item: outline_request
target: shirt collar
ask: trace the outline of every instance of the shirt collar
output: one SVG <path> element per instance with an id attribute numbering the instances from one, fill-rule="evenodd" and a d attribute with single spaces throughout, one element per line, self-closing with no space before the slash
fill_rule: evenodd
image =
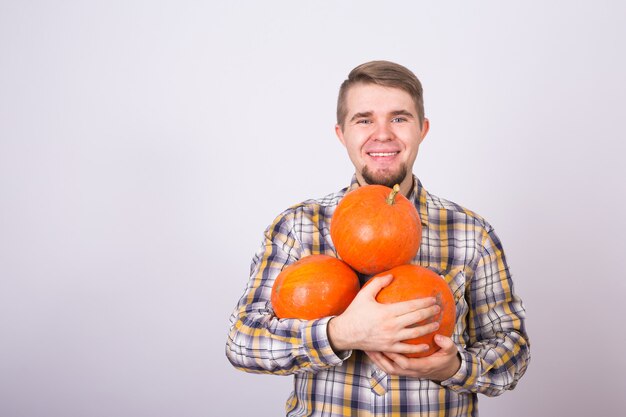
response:
<path id="1" fill-rule="evenodd" d="M 427 204 L 428 198 L 428 194 L 417 177 L 413 174 L 413 186 L 407 198 L 414 204 L 418 212 L 423 227 L 428 227 L 428 209 Z M 346 193 L 357 189 L 360 185 L 355 174 L 352 178 L 350 185 L 347 190 Z"/>

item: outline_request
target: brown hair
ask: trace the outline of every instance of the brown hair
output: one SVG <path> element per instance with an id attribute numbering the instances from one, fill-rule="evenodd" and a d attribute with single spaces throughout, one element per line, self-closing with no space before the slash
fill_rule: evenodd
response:
<path id="1" fill-rule="evenodd" d="M 337 123 L 343 129 L 347 111 L 345 102 L 347 93 L 352 86 L 360 83 L 371 84 L 375 84 L 386 87 L 398 88 L 406 92 L 413 98 L 416 108 L 420 125 L 422 125 L 424 118 L 423 91 L 422 86 L 418 78 L 410 70 L 403 66 L 392 62 L 379 60 L 365 63 L 358 66 L 349 73 L 348 78 L 340 86 L 337 105 Z"/>

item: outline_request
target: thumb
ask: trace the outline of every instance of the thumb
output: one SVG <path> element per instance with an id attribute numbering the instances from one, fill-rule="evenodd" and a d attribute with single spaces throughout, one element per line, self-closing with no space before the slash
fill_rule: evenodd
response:
<path id="1" fill-rule="evenodd" d="M 434 338 L 435 343 L 440 347 L 443 352 L 449 353 L 454 352 L 457 350 L 453 340 L 449 337 L 444 336 L 440 334 L 436 334 Z"/>
<path id="2" fill-rule="evenodd" d="M 361 291 L 365 293 L 365 295 L 369 295 L 371 298 L 375 298 L 379 291 L 383 288 L 389 285 L 393 280 L 393 275 L 389 274 L 378 276 L 373 278 L 365 284 Z"/>

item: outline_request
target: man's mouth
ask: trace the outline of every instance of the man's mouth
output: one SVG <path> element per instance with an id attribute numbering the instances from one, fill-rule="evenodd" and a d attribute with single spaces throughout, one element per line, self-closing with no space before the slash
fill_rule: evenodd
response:
<path id="1" fill-rule="evenodd" d="M 397 155 L 400 152 L 396 151 L 394 152 L 368 152 L 368 155 L 374 157 L 388 157 Z"/>

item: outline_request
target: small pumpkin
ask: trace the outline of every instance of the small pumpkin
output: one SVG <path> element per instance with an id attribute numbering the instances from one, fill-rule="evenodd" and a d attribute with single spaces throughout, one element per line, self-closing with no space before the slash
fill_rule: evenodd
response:
<path id="1" fill-rule="evenodd" d="M 404 195 L 400 194 L 398 184 L 393 189 L 380 185 L 365 185 L 347 193 L 337 206 L 331 220 L 330 230 L 331 238 L 341 259 L 358 271 L 367 275 L 372 275 L 409 262 L 414 258 L 420 246 L 422 228 L 419 216 L 415 207 Z"/>
<path id="2" fill-rule="evenodd" d="M 352 301 L 360 289 L 360 283 L 357 275 L 349 266 L 339 259 L 327 255 L 317 254 L 307 256 L 287 266 L 279 273 L 272 287 L 271 300 L 275 315 L 280 318 L 294 318 L 308 320 L 341 314 Z"/>
<path id="3" fill-rule="evenodd" d="M 431 347 L 425 352 L 405 355 L 409 357 L 423 357 L 428 356 L 440 349 L 434 340 L 435 333 L 450 337 L 454 330 L 456 318 L 456 308 L 453 294 L 445 280 L 433 271 L 417 265 L 403 265 L 377 275 L 375 277 L 389 274 L 393 275 L 393 281 L 387 286 L 380 290 L 376 297 L 377 302 L 387 304 L 420 298 L 435 297 L 440 308 L 440 312 L 436 315 L 414 325 L 417 326 L 422 325 L 436 321 L 439 322 L 439 329 L 435 332 L 416 338 L 403 341 L 412 344 L 427 344 Z M 364 286 L 369 284 L 370 280 Z"/>

